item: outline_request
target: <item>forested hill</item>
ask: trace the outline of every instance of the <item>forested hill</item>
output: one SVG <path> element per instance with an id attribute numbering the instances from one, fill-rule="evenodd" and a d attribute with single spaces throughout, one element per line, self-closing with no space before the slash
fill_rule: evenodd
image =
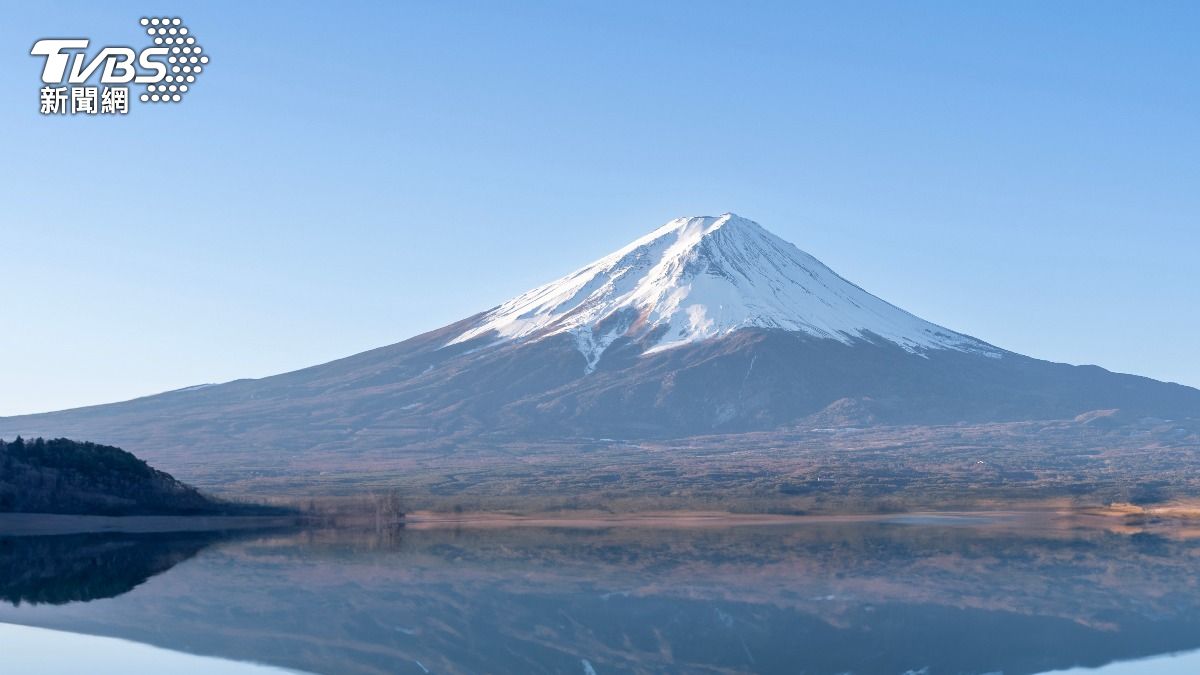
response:
<path id="1" fill-rule="evenodd" d="M 246 508 L 212 499 L 120 448 L 60 438 L 25 440 L 19 437 L 10 443 L 0 439 L 0 512 L 118 515 L 179 515 L 245 512 Z"/>

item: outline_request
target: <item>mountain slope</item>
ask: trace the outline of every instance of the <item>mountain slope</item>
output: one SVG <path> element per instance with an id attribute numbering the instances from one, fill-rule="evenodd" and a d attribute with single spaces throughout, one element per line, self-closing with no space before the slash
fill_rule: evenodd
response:
<path id="1" fill-rule="evenodd" d="M 778 329 L 848 343 L 874 335 L 915 353 L 930 349 L 948 349 L 1000 356 L 997 348 L 917 318 L 852 285 L 811 256 L 770 233 L 756 223 L 732 214 L 719 216 L 676 219 L 614 253 L 560 279 L 527 292 L 489 312 L 477 324 L 451 341 L 451 345 L 490 335 L 509 341 L 533 339 L 563 333 L 573 336 L 591 371 L 607 347 L 620 337 L 644 342 L 652 352 L 727 335 L 744 328 Z"/>
<path id="2" fill-rule="evenodd" d="M 122 445 L 169 467 L 179 458 L 242 462 L 248 471 L 278 471 L 278 457 L 338 453 L 363 455 L 394 454 L 416 446 L 454 448 L 466 439 L 516 441 L 553 438 L 661 438 L 774 429 L 786 426 L 855 426 L 1061 419 L 1100 409 L 1120 409 L 1125 417 L 1200 418 L 1200 390 L 1092 368 L 1055 364 L 1011 353 L 923 320 L 872 296 L 751 221 L 729 215 L 675 220 L 603 259 L 488 311 L 403 342 L 292 373 L 166 393 L 122 403 L 0 420 L 0 435 L 84 436 Z"/>

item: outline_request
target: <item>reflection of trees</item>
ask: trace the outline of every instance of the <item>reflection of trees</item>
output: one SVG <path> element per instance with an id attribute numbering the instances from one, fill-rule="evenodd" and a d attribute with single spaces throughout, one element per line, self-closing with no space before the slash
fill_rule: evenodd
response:
<path id="1" fill-rule="evenodd" d="M 931 673 L 1032 672 L 1200 648 L 1200 547 L 1200 541 L 1147 533 L 1133 535 L 1055 527 L 1031 532 L 1021 525 L 958 527 L 855 523 L 699 529 L 589 528 L 404 529 L 386 533 L 345 528 L 313 530 L 223 549 L 255 583 L 228 588 L 203 615 L 227 621 L 232 603 L 256 625 L 269 622 L 273 638 L 288 635 L 287 647 L 246 638 L 239 656 L 317 672 L 404 672 L 405 665 L 417 660 L 434 672 L 573 672 L 585 656 L 598 672 L 722 672 L 897 673 L 929 667 Z M 227 584 L 213 571 L 212 584 Z"/>
<path id="2" fill-rule="evenodd" d="M 12 604 L 60 604 L 114 597 L 127 592 L 149 579 L 192 557 L 222 536 L 215 533 L 139 534 L 104 533 L 58 536 L 18 537 L 0 538 L 0 598 Z"/>
<path id="3" fill-rule="evenodd" d="M 1020 526 L 943 527 L 857 523 L 734 528 L 480 529 L 329 528 L 246 533 L 244 543 L 223 544 L 172 571 L 171 583 L 152 583 L 113 601 L 44 610 L 0 608 L 0 620 L 53 617 L 57 627 L 93 631 L 173 648 L 318 672 L 364 673 L 580 672 L 584 657 L 599 672 L 899 673 L 928 667 L 930 673 L 1028 673 L 1199 648 L 1200 633 L 1200 540 L 1178 538 L 1170 532 L 1129 534 L 1058 527 L 1029 531 Z M 0 541 L 0 596 L 12 602 L 64 602 L 117 595 L 194 554 L 212 540 L 196 535 L 146 537 L 96 535 Z"/>

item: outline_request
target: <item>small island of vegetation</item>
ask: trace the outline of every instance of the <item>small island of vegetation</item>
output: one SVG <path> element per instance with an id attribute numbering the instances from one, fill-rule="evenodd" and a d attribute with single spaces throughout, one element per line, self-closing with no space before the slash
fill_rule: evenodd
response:
<path id="1" fill-rule="evenodd" d="M 26 440 L 18 437 L 10 443 L 0 439 L 0 513 L 34 513 L 121 516 L 144 515 L 267 515 L 282 513 L 280 508 L 223 501 L 208 496 L 118 447 L 61 438 L 48 440 L 41 438 Z"/>

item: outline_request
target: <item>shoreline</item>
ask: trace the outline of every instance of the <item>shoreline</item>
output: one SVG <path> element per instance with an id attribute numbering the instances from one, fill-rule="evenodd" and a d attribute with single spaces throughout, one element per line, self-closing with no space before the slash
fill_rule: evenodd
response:
<path id="1" fill-rule="evenodd" d="M 1065 507 L 1057 504 L 999 509 L 926 509 L 887 513 L 832 513 L 792 514 L 746 513 L 708 510 L 667 510 L 620 513 L 597 511 L 556 511 L 524 513 L 485 511 L 455 513 L 425 510 L 410 512 L 394 524 L 410 530 L 536 528 L 593 529 L 685 529 L 869 523 L 918 526 L 1070 528 L 1124 530 L 1151 527 L 1200 528 L 1200 511 L 1192 503 L 1141 507 L 1125 504 L 1115 504 L 1104 507 Z M 0 537 L 106 533 L 149 534 L 158 533 L 239 531 L 312 526 L 321 527 L 370 528 L 373 519 L 367 517 L 333 518 L 326 520 L 303 515 L 246 516 L 164 515 L 119 516 L 33 513 L 0 513 Z"/>
<path id="2" fill-rule="evenodd" d="M 885 523 L 923 525 L 986 525 L 1002 523 L 1032 522 L 1062 516 L 1058 511 L 985 510 L 975 511 L 944 511 L 923 510 L 882 514 L 747 514 L 717 511 L 664 511 L 614 514 L 598 512 L 576 513 L 565 512 L 522 514 L 486 512 L 473 512 L 458 514 L 422 511 L 406 514 L 405 529 L 476 528 L 499 528 L 522 527 L 597 529 L 618 527 L 625 528 L 664 528 L 675 529 L 854 523 Z"/>
<path id="3" fill-rule="evenodd" d="M 241 530 L 268 529 L 293 526 L 301 521 L 294 516 L 190 516 L 170 515 L 114 516 L 67 514 L 27 513 L 0 513 L 0 536 L 41 536 L 104 533 L 150 534 L 158 533 L 230 531 Z"/>
<path id="4" fill-rule="evenodd" d="M 1121 503 L 1104 506 L 1067 506 L 1059 504 L 1019 505 L 1010 508 L 950 509 L 921 509 L 883 513 L 754 514 L 722 511 L 676 510 L 615 513 L 595 511 L 573 512 L 562 511 L 538 513 L 480 512 L 451 513 L 430 511 L 417 511 L 407 514 L 404 527 L 412 529 L 458 528 L 548 527 L 593 529 L 617 527 L 640 528 L 687 528 L 870 523 L 924 526 L 998 526 L 1102 528 L 1119 530 L 1152 526 L 1187 528 L 1200 526 L 1200 506 L 1190 503 L 1177 503 L 1143 507 Z"/>

